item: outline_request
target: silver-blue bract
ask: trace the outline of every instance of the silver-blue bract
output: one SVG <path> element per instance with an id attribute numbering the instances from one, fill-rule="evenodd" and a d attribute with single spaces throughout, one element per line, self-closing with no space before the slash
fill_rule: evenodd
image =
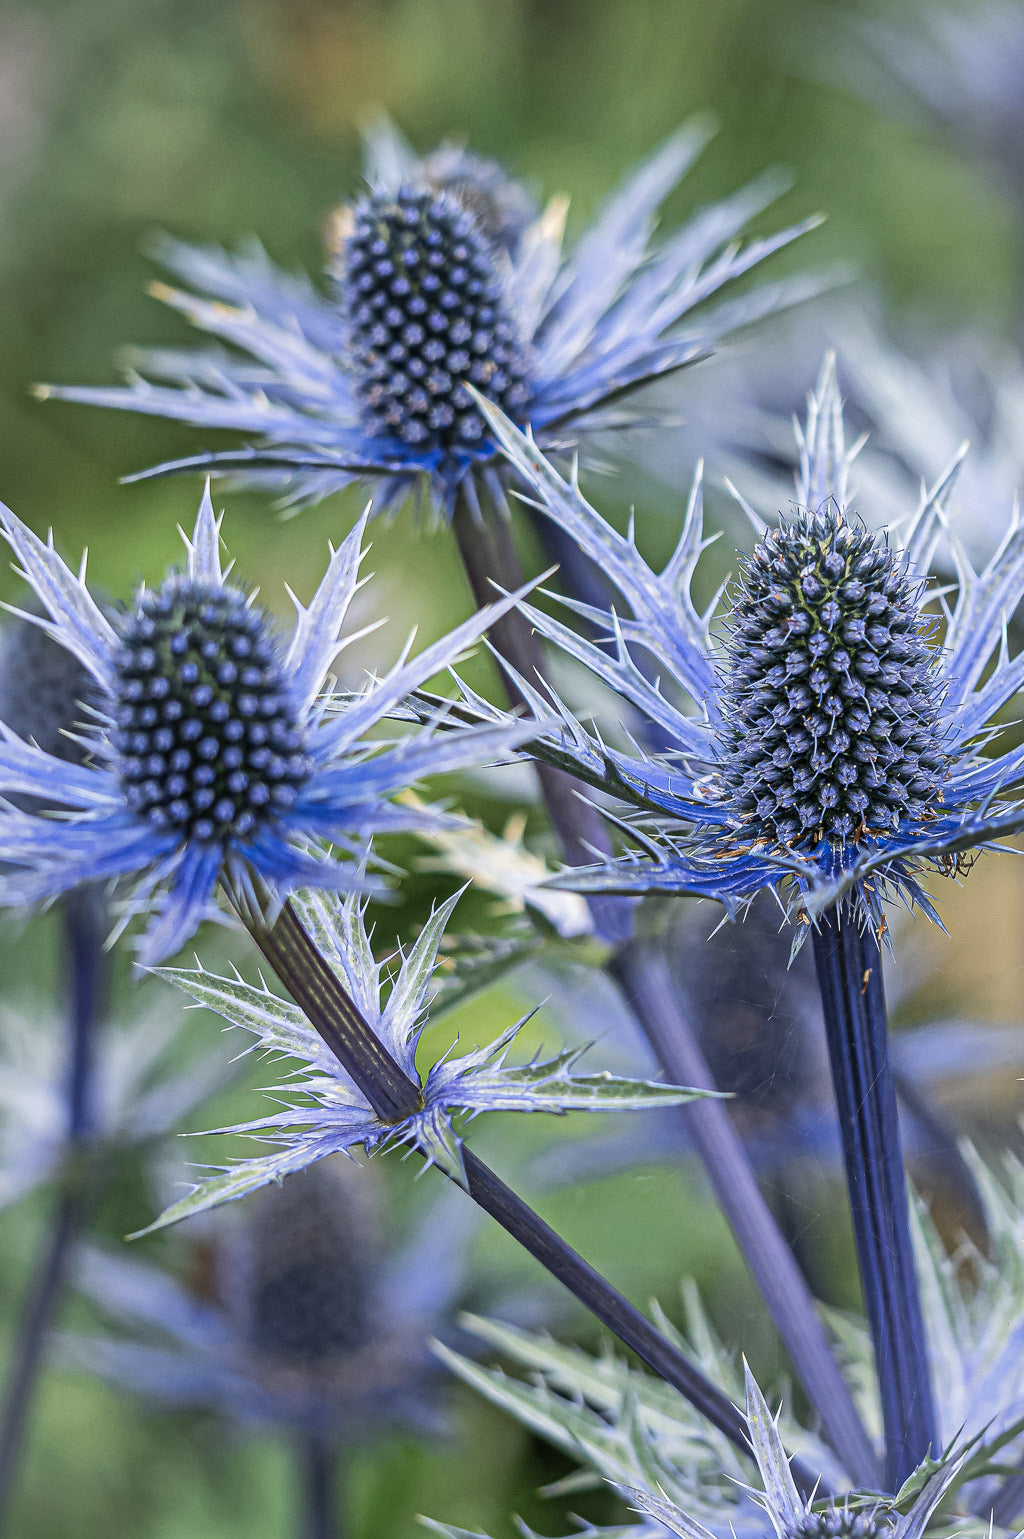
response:
<path id="1" fill-rule="evenodd" d="M 627 615 L 568 602 L 599 634 L 595 642 L 529 605 L 522 608 L 539 631 L 590 669 L 676 746 L 659 755 L 613 750 L 564 709 L 560 733 L 540 732 L 538 752 L 630 805 L 629 825 L 644 852 L 562 875 L 558 882 L 581 891 L 688 892 L 716 898 L 732 910 L 765 889 L 788 896 L 791 908 L 815 914 L 853 890 L 862 913 L 880 924 L 882 899 L 890 895 L 932 911 L 918 879 L 927 866 L 945 869 L 962 850 L 989 845 L 1024 826 L 1024 807 L 1011 796 L 1024 777 L 1024 750 L 993 750 L 994 718 L 1024 683 L 1024 655 L 1009 656 L 1005 629 L 1024 592 L 1024 526 L 1014 512 L 1000 548 L 979 574 L 952 541 L 960 582 L 953 607 L 923 587 L 954 473 L 926 494 L 903 532 L 901 549 L 871 539 L 846 512 L 848 469 L 857 449 L 847 449 L 834 363 L 828 359 L 810 401 L 801 447 L 797 521 L 771 532 L 748 510 L 762 541 L 748 568 L 764 577 L 779 552 L 820 521 L 822 538 L 795 579 L 780 566 L 778 592 L 768 583 L 762 636 L 745 636 L 757 582 L 741 585 L 737 604 L 698 610 L 691 591 L 694 573 L 704 548 L 700 478 L 694 486 L 677 549 L 660 575 L 642 559 L 631 532 L 621 537 L 543 458 L 532 443 L 486 404 L 482 407 L 540 509 L 570 532 L 623 596 Z M 928 640 L 927 604 L 945 615 L 944 647 Z M 746 749 L 734 739 L 738 690 L 749 718 Z M 865 573 L 853 572 L 843 552 L 862 549 Z M 550 712 L 552 704 L 521 680 L 532 703 Z M 753 785 L 759 755 L 768 781 Z M 776 726 L 794 736 L 773 746 Z M 689 713 L 668 691 L 689 697 Z M 718 645 L 720 622 L 732 650 Z"/>
<path id="2" fill-rule="evenodd" d="M 452 1121 L 459 1112 L 472 1117 L 487 1111 L 549 1112 L 635 1110 L 699 1098 L 702 1092 L 601 1073 L 587 1076 L 574 1072 L 582 1049 L 561 1052 L 551 1059 L 510 1065 L 508 1054 L 528 1016 L 514 1024 L 488 1045 L 456 1054 L 454 1045 L 421 1076 L 416 1053 L 433 996 L 438 951 L 458 893 L 437 908 L 410 949 L 393 959 L 393 970 L 374 958 L 363 905 L 355 894 L 342 901 L 331 893 L 304 893 L 294 901 L 304 927 L 385 1049 L 420 1090 L 420 1108 L 400 1121 L 383 1121 L 296 1005 L 242 979 L 210 975 L 201 968 L 161 970 L 196 1003 L 252 1035 L 262 1052 L 297 1061 L 285 1085 L 274 1088 L 273 1097 L 298 1097 L 259 1120 L 216 1131 L 251 1134 L 274 1147 L 271 1153 L 242 1161 L 200 1183 L 148 1228 L 157 1229 L 246 1195 L 333 1154 L 362 1146 L 369 1153 L 401 1144 L 413 1148 L 455 1180 L 465 1185 L 460 1139 Z"/>
<path id="3" fill-rule="evenodd" d="M 135 877 L 126 912 L 156 910 L 141 953 L 146 964 L 163 959 L 184 944 L 210 909 L 219 880 L 258 905 L 253 882 L 278 902 L 297 886 L 349 888 L 366 882 L 356 865 L 312 853 L 310 841 L 328 840 L 354 854 L 375 834 L 435 826 L 445 816 L 428 808 L 397 807 L 389 798 L 427 774 L 448 771 L 501 754 L 524 735 L 524 728 L 442 733 L 434 725 L 398 740 L 366 743 L 365 736 L 416 687 L 449 665 L 491 624 L 501 605 L 481 612 L 409 661 L 407 647 L 393 669 L 329 715 L 322 692 L 328 668 L 345 643 L 339 632 L 358 587 L 364 517 L 333 556 L 308 608 L 296 600 L 296 626 L 287 646 L 277 640 L 268 617 L 222 572 L 219 526 L 206 491 L 200 506 L 183 573 L 172 573 L 156 591 L 143 589 L 126 616 L 109 616 L 97 604 L 80 576 L 6 508 L 0 512 L 0 526 L 49 618 L 36 620 L 87 668 L 100 693 L 88 706 L 94 722 L 81 731 L 89 762 L 69 763 L 20 738 L 0 721 L 0 791 L 63 809 L 52 815 L 0 804 L 0 860 L 18 867 L 0 879 L 0 903 L 17 906 L 52 898 L 81 882 Z"/>
<path id="4" fill-rule="evenodd" d="M 841 1499 L 805 1501 L 796 1488 L 778 1424 L 746 1364 L 740 1377 L 694 1300 L 687 1311 L 700 1322 L 700 1334 L 690 1349 L 727 1384 L 737 1403 L 745 1403 L 753 1461 L 744 1458 L 666 1400 L 658 1384 L 607 1354 L 600 1359 L 547 1338 L 469 1316 L 468 1326 L 530 1375 L 529 1382 L 469 1362 L 442 1348 L 443 1361 L 490 1400 L 615 1487 L 640 1520 L 609 1530 L 583 1528 L 585 1539 L 613 1533 L 621 1539 L 662 1539 L 667 1531 L 681 1539 L 760 1539 L 770 1532 L 778 1539 L 917 1539 L 964 1466 L 962 1452 L 922 1465 L 899 1505 L 875 1494 L 852 1491 L 828 1449 L 786 1415 L 782 1431 L 790 1447 L 795 1443 L 845 1493 Z M 430 1520 L 428 1526 L 446 1539 L 484 1539 L 478 1534 Z M 583 1471 L 573 1475 L 576 1490 L 584 1486 Z M 756 1464 L 757 1483 L 749 1483 L 750 1463 Z"/>
<path id="5" fill-rule="evenodd" d="M 552 451 L 575 445 L 584 433 L 627 426 L 638 419 L 617 406 L 626 394 L 706 356 L 723 335 L 820 289 L 820 279 L 785 279 L 709 309 L 706 303 L 730 283 L 813 225 L 812 220 L 741 248 L 734 243 L 746 224 L 785 186 L 776 176 L 763 177 L 729 199 L 705 209 L 657 247 L 651 241 L 657 208 L 703 149 L 707 128 L 695 123 L 676 134 L 626 180 L 567 256 L 561 254 L 566 201 L 558 198 L 534 218 L 524 193 L 495 166 L 447 148 L 419 160 L 393 130 L 380 131 L 371 147 L 368 196 L 336 217 L 330 298 L 273 266 L 258 246 L 238 256 L 166 242 L 159 251 L 164 263 L 207 299 L 161 287 L 156 293 L 227 347 L 216 351 L 143 352 L 137 374 L 124 388 L 42 387 L 41 395 L 137 411 L 248 435 L 248 445 L 158 467 L 230 473 L 237 482 L 281 489 L 292 506 L 308 505 L 360 478 L 373 478 L 378 510 L 397 503 L 417 484 L 430 483 L 432 504 L 450 512 L 460 487 L 473 503 L 484 486 L 500 500 L 504 491 L 497 446 L 464 387 L 475 383 Z"/>

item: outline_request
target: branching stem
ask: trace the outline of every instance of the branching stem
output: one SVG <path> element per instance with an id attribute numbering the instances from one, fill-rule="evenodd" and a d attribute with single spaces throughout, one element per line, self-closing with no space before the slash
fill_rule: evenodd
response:
<path id="1" fill-rule="evenodd" d="M 464 1159 L 468 1194 L 628 1347 L 656 1373 L 671 1384 L 739 1448 L 748 1451 L 747 1423 L 726 1396 L 626 1299 L 471 1151 L 465 1150 Z M 250 912 L 241 911 L 253 939 L 323 1039 L 358 1084 L 378 1115 L 389 1122 L 411 1114 L 422 1106 L 420 1092 L 379 1041 L 335 973 L 327 965 L 288 903 L 272 924 L 260 923 Z M 794 1475 L 806 1492 L 815 1487 L 816 1475 L 794 1460 Z"/>

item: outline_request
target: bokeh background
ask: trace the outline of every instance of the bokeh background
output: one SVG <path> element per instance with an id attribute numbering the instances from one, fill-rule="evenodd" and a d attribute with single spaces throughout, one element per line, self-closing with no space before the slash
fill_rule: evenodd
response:
<path id="1" fill-rule="evenodd" d="M 911 3 L 869 7 L 755 0 L 501 0 L 34 0 L 0 7 L 0 496 L 38 530 L 52 524 L 65 555 L 89 545 L 92 575 L 115 598 L 174 559 L 199 492 L 191 480 L 119 485 L 121 475 L 198 446 L 191 429 L 32 399 L 32 382 L 107 382 L 123 344 L 181 342 L 185 326 L 145 293 L 155 273 L 144 252 L 154 231 L 231 246 L 256 233 L 277 263 L 318 273 L 325 216 L 359 186 L 360 125 L 384 109 L 420 149 L 456 134 L 545 193 L 571 191 L 570 228 L 577 231 L 618 177 L 691 112 L 712 112 L 720 131 L 666 214 L 678 219 L 773 164 L 790 169 L 794 187 L 758 223 L 760 233 L 820 210 L 828 223 L 775 262 L 775 273 L 845 260 L 902 325 L 1013 336 L 1022 311 L 1022 209 L 996 161 L 919 113 L 896 111 L 852 43 L 851 19 L 879 14 L 912 32 L 921 24 Z M 39 1397 L 9 1532 L 20 1539 L 121 1534 L 137 1539 L 270 1539 L 295 1532 L 293 1465 L 287 1439 L 239 1433 L 204 1413 L 156 1413 L 56 1360 Z M 640 1304 L 655 1293 L 677 1317 L 679 1278 L 696 1277 L 724 1334 L 772 1374 L 775 1349 L 731 1244 L 693 1171 L 658 1163 L 595 1180 L 547 1190 L 532 1157 L 583 1134 L 574 1121 L 545 1130 L 497 1121 L 480 1138 L 501 1169 L 516 1169 L 546 1215 Z M 568 1474 L 572 1464 L 457 1387 L 445 1396 L 447 1431 L 428 1441 L 395 1432 L 346 1458 L 344 1502 L 353 1539 L 412 1534 L 416 1512 L 508 1537 L 514 1511 L 543 1532 L 567 1532 L 570 1512 L 609 1523 L 619 1510 L 601 1492 L 543 1499 L 537 1489 Z M 994 871 L 983 861 L 945 907 L 950 933 L 914 940 L 922 986 L 908 995 L 907 1020 L 966 1014 L 979 1022 L 1016 1020 L 1021 1012 L 1024 893 L 1012 862 Z M 373 531 L 374 608 L 392 617 L 373 658 L 386 664 L 414 622 L 426 641 L 469 613 L 469 598 L 449 541 L 403 516 Z M 281 576 L 308 597 L 331 537 L 349 527 L 359 496 L 337 497 L 294 522 L 281 520 L 263 498 L 225 493 L 228 545 L 271 606 L 286 609 Z M 467 1301 L 520 1291 L 517 1307 L 595 1340 L 502 1237 L 480 1232 L 467 1255 Z M 56 941 L 52 923 L 5 921 L 1 929 L 3 996 L 51 1031 Z M 9 1335 L 51 1199 L 44 1190 L 0 1214 L 0 1315 Z M 634 496 L 650 548 L 668 544 L 683 490 L 644 472 L 639 441 L 622 477 L 599 488 L 604 507 L 622 512 Z M 111 1243 L 152 1216 L 155 1185 L 130 1163 L 116 1173 L 95 1219 Z M 808 1208 L 805 1244 L 819 1246 L 821 1284 L 835 1303 L 855 1304 L 851 1254 L 841 1226 L 820 1224 Z M 231 1084 L 190 1119 L 195 1129 L 256 1113 L 251 1092 L 267 1072 L 243 1063 Z M 529 1000 L 526 985 L 485 995 L 454 1022 L 466 1035 L 489 1036 Z M 427 1196 L 398 1162 L 385 1175 L 391 1223 L 400 1231 Z M 438 883 L 420 874 L 380 931 L 413 930 Z M 178 1052 L 232 1052 L 209 1018 L 188 1021 Z M 188 1273 L 187 1235 L 144 1242 L 146 1254 Z M 992 1092 L 1004 1122 L 1015 1114 L 1015 1081 L 1006 1077 Z M 203 960 L 246 955 L 233 936 L 209 939 Z M 701 405 L 699 367 L 678 387 L 681 412 Z M 475 785 L 467 800 L 499 827 L 503 811 Z M 89 1329 L 90 1306 L 70 1300 L 63 1323 Z M 548 1011 L 531 1030 L 550 1043 L 555 1015 Z M 122 1009 L 136 1011 L 138 995 L 120 979 Z M 167 1173 L 197 1153 L 170 1148 Z M 16 579 L 2 571 L 0 597 L 16 598 Z M 474 923 L 487 927 L 486 903 L 475 899 Z M 751 345 L 772 349 L 770 326 Z"/>

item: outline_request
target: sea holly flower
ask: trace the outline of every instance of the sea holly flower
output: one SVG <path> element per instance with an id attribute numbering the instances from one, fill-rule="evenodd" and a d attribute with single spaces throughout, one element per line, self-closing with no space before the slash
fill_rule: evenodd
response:
<path id="1" fill-rule="evenodd" d="M 438 907 L 407 954 L 399 953 L 392 973 L 374 957 L 365 924 L 365 905 L 355 893 L 342 900 L 328 893 L 304 893 L 293 900 L 303 926 L 378 1040 L 419 1092 L 418 1107 L 399 1119 L 386 1120 L 375 1109 L 297 1007 L 261 985 L 189 969 L 165 968 L 160 971 L 200 1005 L 251 1034 L 262 1051 L 299 1062 L 273 1096 L 298 1097 L 264 1118 L 216 1131 L 253 1134 L 274 1147 L 274 1152 L 239 1162 L 200 1184 L 141 1233 L 146 1233 L 249 1193 L 333 1154 L 361 1146 L 369 1153 L 402 1144 L 414 1148 L 460 1184 L 466 1184 L 460 1141 L 452 1119 L 461 1112 L 471 1118 L 488 1111 L 565 1113 L 572 1110 L 634 1110 L 659 1104 L 680 1104 L 700 1096 L 701 1092 L 644 1081 L 575 1073 L 581 1049 L 562 1052 L 550 1059 L 510 1065 L 507 1055 L 529 1016 L 519 1020 L 488 1045 L 457 1054 L 454 1046 L 423 1075 L 417 1067 L 417 1049 L 429 1013 L 439 946 L 459 892 Z"/>
<path id="2" fill-rule="evenodd" d="M 424 1208 L 406 1238 L 382 1246 L 382 1204 L 368 1170 L 334 1159 L 317 1165 L 279 1185 L 271 1184 L 242 1208 L 195 1225 L 190 1241 L 202 1256 L 203 1293 L 189 1286 L 188 1239 L 183 1279 L 135 1256 L 84 1248 L 78 1263 L 78 1286 L 104 1317 L 104 1333 L 63 1337 L 65 1358 L 159 1405 L 208 1409 L 245 1428 L 321 1435 L 334 1448 L 364 1442 L 393 1427 L 436 1431 L 442 1419 L 439 1392 L 441 1369 L 428 1344 L 433 1336 L 453 1336 L 450 1314 L 468 1283 L 469 1250 L 478 1212 L 455 1192 L 444 1191 Z"/>
<path id="3" fill-rule="evenodd" d="M 258 247 L 239 256 L 166 242 L 159 249 L 164 262 L 203 297 L 159 287 L 156 293 L 228 348 L 215 352 L 161 351 L 141 355 L 140 372 L 123 388 L 43 387 L 40 394 L 240 431 L 248 438 L 243 448 L 201 454 L 158 469 L 202 468 L 246 484 L 281 488 L 292 505 L 307 506 L 358 479 L 372 478 L 377 508 L 395 506 L 416 484 L 429 483 L 433 504 L 449 514 L 461 489 L 475 506 L 482 486 L 501 503 L 504 479 L 496 441 L 466 387 L 474 384 L 551 450 L 574 446 L 584 433 L 629 425 L 638 419 L 616 405 L 634 390 L 704 357 L 722 335 L 818 289 L 820 281 L 794 278 L 707 310 L 707 303 L 729 284 L 816 223 L 812 220 L 740 247 L 733 244 L 747 223 L 782 190 L 778 177 L 768 176 L 709 208 L 657 246 L 651 240 L 657 208 L 703 149 L 707 128 L 695 123 L 676 134 L 629 177 L 566 257 L 561 252 L 566 201 L 556 200 L 536 218 L 522 189 L 493 164 L 447 147 L 419 160 L 393 130 L 380 130 L 372 140 L 367 193 L 332 220 L 328 296 L 275 268 Z"/>
<path id="4" fill-rule="evenodd" d="M 949 870 L 964 851 L 989 845 L 1024 826 L 1024 808 L 1010 797 L 1024 778 L 1024 756 L 1018 748 L 994 749 L 995 717 L 1024 682 L 1024 658 L 1008 656 L 1004 631 L 1024 592 L 1024 528 L 1014 512 L 999 550 L 979 574 L 953 541 L 960 583 L 940 647 L 923 578 L 940 534 L 953 471 L 924 496 L 899 545 L 871 532 L 847 506 L 848 451 L 833 362 L 828 359 L 808 408 L 795 513 L 770 530 L 747 508 L 759 537 L 724 610 L 698 611 L 690 585 L 705 544 L 699 477 L 694 486 L 676 551 L 660 575 L 642 559 L 631 534 L 621 536 L 547 463 L 527 437 L 482 405 L 540 510 L 563 524 L 614 583 L 630 613 L 606 612 L 563 599 L 600 631 L 596 642 L 530 605 L 521 606 L 539 632 L 590 669 L 637 713 L 671 736 L 674 747 L 659 755 L 613 749 L 561 706 L 562 730 L 539 732 L 532 750 L 628 804 L 627 825 L 643 852 L 561 874 L 558 884 L 580 890 L 688 892 L 716 898 L 733 911 L 765 888 L 786 897 L 797 913 L 820 914 L 849 892 L 862 919 L 882 927 L 882 899 L 892 896 L 934 912 L 919 880 L 925 869 Z M 635 648 L 650 654 L 660 675 L 653 683 L 634 661 Z M 500 714 L 472 697 L 479 716 L 498 721 Z M 538 709 L 541 694 L 521 680 Z"/>
<path id="5" fill-rule="evenodd" d="M 960 581 L 940 648 L 924 582 L 955 468 L 923 499 L 899 549 L 858 522 L 847 509 L 848 452 L 833 361 L 828 358 L 808 409 L 795 514 L 769 530 L 748 510 L 760 537 L 723 609 L 697 610 L 691 584 L 704 546 L 698 478 L 676 551 L 660 575 L 642 561 L 631 534 L 617 535 L 493 406 L 480 402 L 542 513 L 559 520 L 623 595 L 627 616 L 568 601 L 598 632 L 594 641 L 526 604 L 523 611 L 537 630 L 587 666 L 675 745 L 662 753 L 617 752 L 563 710 L 561 732 L 539 732 L 531 750 L 628 804 L 624 826 L 643 851 L 563 874 L 559 884 L 581 891 L 690 893 L 715 898 L 733 913 L 767 890 L 797 919 L 796 946 L 812 931 L 862 1279 L 874 1339 L 886 1430 L 886 1480 L 893 1492 L 935 1445 L 936 1422 L 911 1245 L 879 953 L 887 898 L 934 912 L 920 880 L 927 869 L 956 870 L 961 854 L 1024 828 L 1024 808 L 1014 795 L 1024 777 L 1020 748 L 994 749 L 996 713 L 1020 690 L 1024 659 L 1010 656 L 1005 634 L 1024 587 L 1024 530 L 1015 513 L 1002 544 L 980 576 L 953 541 Z M 655 661 L 654 680 L 633 655 L 642 649 Z M 523 696 L 539 705 L 540 692 L 520 678 Z"/>
<path id="6" fill-rule="evenodd" d="M 962 149 L 993 165 L 1018 203 L 1024 195 L 1020 151 L 1024 124 L 1018 81 L 1024 68 L 1024 24 L 1018 7 L 1003 0 L 990 0 L 969 10 L 945 5 L 915 6 L 902 24 L 879 17 L 850 18 L 852 41 L 836 50 L 834 36 L 829 42 L 829 75 L 846 91 L 852 86 L 872 103 L 888 106 L 923 126 L 938 125 Z"/>
<path id="7" fill-rule="evenodd" d="M 1024 394 L 1024 359 L 1005 339 L 958 333 L 953 343 L 939 336 L 915 335 L 893 341 L 894 324 L 869 299 L 829 309 L 829 331 L 842 358 L 846 422 L 870 434 L 857 460 L 858 513 L 873 529 L 896 525 L 916 502 L 922 482 L 930 487 L 954 461 L 959 461 L 955 495 L 946 512 L 951 527 L 973 562 L 985 562 L 1004 536 L 1007 510 L 1024 481 L 1024 448 L 1019 430 L 1020 402 Z M 799 384 L 820 356 L 820 329 L 801 311 L 786 328 L 773 327 L 771 345 L 745 350 L 742 360 L 727 349 L 701 368 L 701 396 L 681 433 L 665 436 L 652 445 L 645 463 L 673 487 L 699 454 L 727 471 L 759 514 L 770 519 L 788 500 L 800 451 L 793 446 L 792 419 L 803 407 Z M 934 557 L 940 577 L 956 576 L 949 551 L 940 542 Z"/>
<path id="8" fill-rule="evenodd" d="M 155 910 L 142 958 L 151 963 L 177 951 L 209 911 L 218 881 L 257 905 L 279 903 L 295 888 L 366 884 L 355 864 L 321 856 L 310 844 L 326 839 L 348 852 L 361 850 L 372 834 L 434 826 L 443 813 L 394 805 L 389 798 L 425 774 L 450 770 L 501 753 L 524 734 L 521 729 L 439 735 L 433 726 L 402 739 L 368 744 L 363 739 L 409 692 L 451 662 L 492 623 L 498 609 L 481 612 L 409 661 L 405 652 L 393 669 L 328 717 L 320 696 L 331 661 L 346 644 L 339 631 L 358 586 L 364 517 L 335 553 L 308 608 L 296 601 L 296 626 L 286 646 L 278 637 L 268 614 L 221 570 L 219 527 L 205 492 L 183 570 L 172 572 L 157 589 L 142 588 L 125 612 L 108 616 L 53 549 L 4 508 L 0 525 L 47 615 L 37 622 L 78 659 L 96 687 L 90 710 L 94 723 L 81 734 L 89 762 L 69 764 L 0 724 L 0 792 L 66 808 L 53 816 L 6 806 L 0 813 L 0 859 L 17 867 L 0 882 L 0 901 L 13 906 L 51 899 L 84 881 L 135 878 L 126 911 Z"/>
<path id="9" fill-rule="evenodd" d="M 84 722 L 94 686 L 90 675 L 78 659 L 40 628 L 38 615 L 25 620 L 17 619 L 4 626 L 0 636 L 0 719 L 22 738 L 32 742 L 54 757 L 81 763 L 85 753 L 73 730 Z"/>
<path id="10" fill-rule="evenodd" d="M 749 1369 L 745 1368 L 746 1409 L 752 1448 L 764 1491 L 754 1491 L 754 1501 L 761 1507 L 778 1539 L 913 1539 L 924 1532 L 933 1513 L 959 1473 L 963 1458 L 951 1457 L 935 1463 L 906 1510 L 871 1497 L 836 1502 L 810 1502 L 799 1496 L 776 1423 Z M 641 1513 L 660 1522 L 681 1539 L 714 1539 L 709 1530 L 655 1491 L 635 1487 L 622 1493 Z"/>

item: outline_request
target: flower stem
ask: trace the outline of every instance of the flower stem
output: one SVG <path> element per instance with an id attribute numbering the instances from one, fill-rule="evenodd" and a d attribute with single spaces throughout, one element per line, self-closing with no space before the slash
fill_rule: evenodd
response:
<path id="1" fill-rule="evenodd" d="M 336 1517 L 337 1455 L 329 1440 L 321 1433 L 310 1431 L 301 1435 L 296 1446 L 296 1456 L 300 1485 L 300 1539 L 340 1539 L 341 1529 Z"/>
<path id="2" fill-rule="evenodd" d="M 740 1137 L 722 1100 L 696 1100 L 685 1108 L 687 1133 L 706 1171 L 706 1175 L 808 1392 L 816 1390 L 822 1423 L 852 1482 L 865 1488 L 876 1486 L 880 1474 L 874 1450 L 832 1353 L 810 1289 L 762 1193 Z M 715 1089 L 712 1075 L 683 1008 L 663 949 L 634 942 L 614 959 L 609 970 L 640 1019 L 662 1070 L 671 1081 L 700 1089 Z"/>
<path id="3" fill-rule="evenodd" d="M 6 1516 L 12 1494 L 35 1390 L 42 1366 L 49 1331 L 63 1288 L 68 1262 L 79 1226 L 81 1207 L 77 1196 L 66 1194 L 59 1199 L 47 1229 L 43 1244 L 34 1261 L 32 1283 L 22 1309 L 12 1365 L 9 1371 L 0 1423 L 0 1532 L 4 1532 Z"/>
<path id="4" fill-rule="evenodd" d="M 500 513 L 492 517 L 490 508 L 477 513 L 461 495 L 457 500 L 451 526 L 475 602 L 480 609 L 494 601 L 497 585 L 522 587 L 522 570 L 507 517 Z M 606 830 L 596 810 L 577 795 L 577 782 L 566 771 L 535 761 L 535 768 L 545 806 L 569 864 L 586 864 L 593 858 L 595 849 L 608 849 Z M 528 682 L 543 682 L 540 649 L 525 617 L 515 608 L 502 616 L 488 632 L 497 653 Z M 615 898 L 597 895 L 587 900 L 598 936 L 610 944 L 622 944 L 632 933 L 632 906 Z M 514 679 L 503 673 L 503 684 L 512 707 L 526 706 Z"/>
<path id="5" fill-rule="evenodd" d="M 853 1481 L 868 1488 L 877 1482 L 879 1472 L 871 1443 L 832 1353 L 809 1288 L 756 1181 L 741 1140 L 723 1103 L 704 1099 L 680 1109 L 722 1209 L 775 1322 L 781 1338 L 833 1446 Z M 664 1072 L 673 1081 L 713 1090 L 714 1082 L 664 959 L 648 943 L 628 941 L 632 927 L 629 900 L 602 895 L 602 907 L 595 915 L 596 927 L 606 940 L 617 934 L 619 950 L 609 969 L 634 1012 Z M 492 576 L 502 589 L 521 586 L 522 572 L 508 522 L 498 509 L 479 515 L 459 500 L 452 525 L 477 604 L 493 598 Z M 569 864 L 592 858 L 594 847 L 607 848 L 605 833 L 593 809 L 560 789 L 571 777 L 538 762 L 536 768 L 549 815 Z M 526 678 L 542 678 L 540 646 L 522 614 L 511 610 L 490 633 L 495 649 Z M 513 681 L 505 677 L 511 703 L 519 704 Z M 553 775 L 556 795 L 549 795 Z"/>
<path id="6" fill-rule="evenodd" d="M 73 1159 L 91 1132 L 94 1043 L 95 1028 L 105 1006 L 107 971 L 104 954 L 105 908 L 96 890 L 86 888 L 73 891 L 62 904 L 63 946 L 69 984 L 67 1006 L 68 1056 L 65 1085 L 65 1179 L 71 1183 L 59 1196 L 32 1270 L 32 1280 L 24 1305 L 0 1415 L 0 1528 L 2 1532 L 13 1488 L 35 1391 L 43 1365 L 49 1331 L 62 1294 L 67 1268 L 82 1220 L 84 1201 Z"/>
<path id="7" fill-rule="evenodd" d="M 671 1384 L 739 1448 L 749 1451 L 747 1423 L 726 1396 L 626 1299 L 471 1151 L 463 1150 L 466 1188 L 470 1196 L 627 1346 L 656 1373 Z M 272 924 L 261 923 L 248 911 L 241 914 L 254 940 L 318 1032 L 358 1084 L 379 1116 L 395 1121 L 421 1108 L 421 1093 L 383 1047 L 334 972 L 324 962 L 290 904 L 286 904 Z M 794 1476 L 806 1491 L 813 1488 L 816 1477 L 795 1460 Z M 396 1114 L 395 1105 L 400 1099 L 404 1109 Z"/>
<path id="8" fill-rule="evenodd" d="M 106 1008 L 109 980 L 109 964 L 104 945 L 107 923 L 106 906 L 100 893 L 92 887 L 74 889 L 63 903 L 64 943 L 70 979 L 68 1018 L 70 1044 L 67 1077 L 67 1136 L 69 1143 L 76 1144 L 91 1136 L 94 1124 L 94 1083 L 93 1064 L 96 1027 Z"/>
<path id="9" fill-rule="evenodd" d="M 930 1380 L 928 1352 L 914 1263 L 894 1082 L 888 1051 L 886 1009 L 878 943 L 870 930 L 863 929 L 848 901 L 823 915 L 814 934 L 814 949 L 842 1139 L 853 1226 L 866 1310 L 873 1338 L 884 1423 L 887 1489 L 895 1491 L 930 1451 L 936 1458 L 940 1451 Z"/>

